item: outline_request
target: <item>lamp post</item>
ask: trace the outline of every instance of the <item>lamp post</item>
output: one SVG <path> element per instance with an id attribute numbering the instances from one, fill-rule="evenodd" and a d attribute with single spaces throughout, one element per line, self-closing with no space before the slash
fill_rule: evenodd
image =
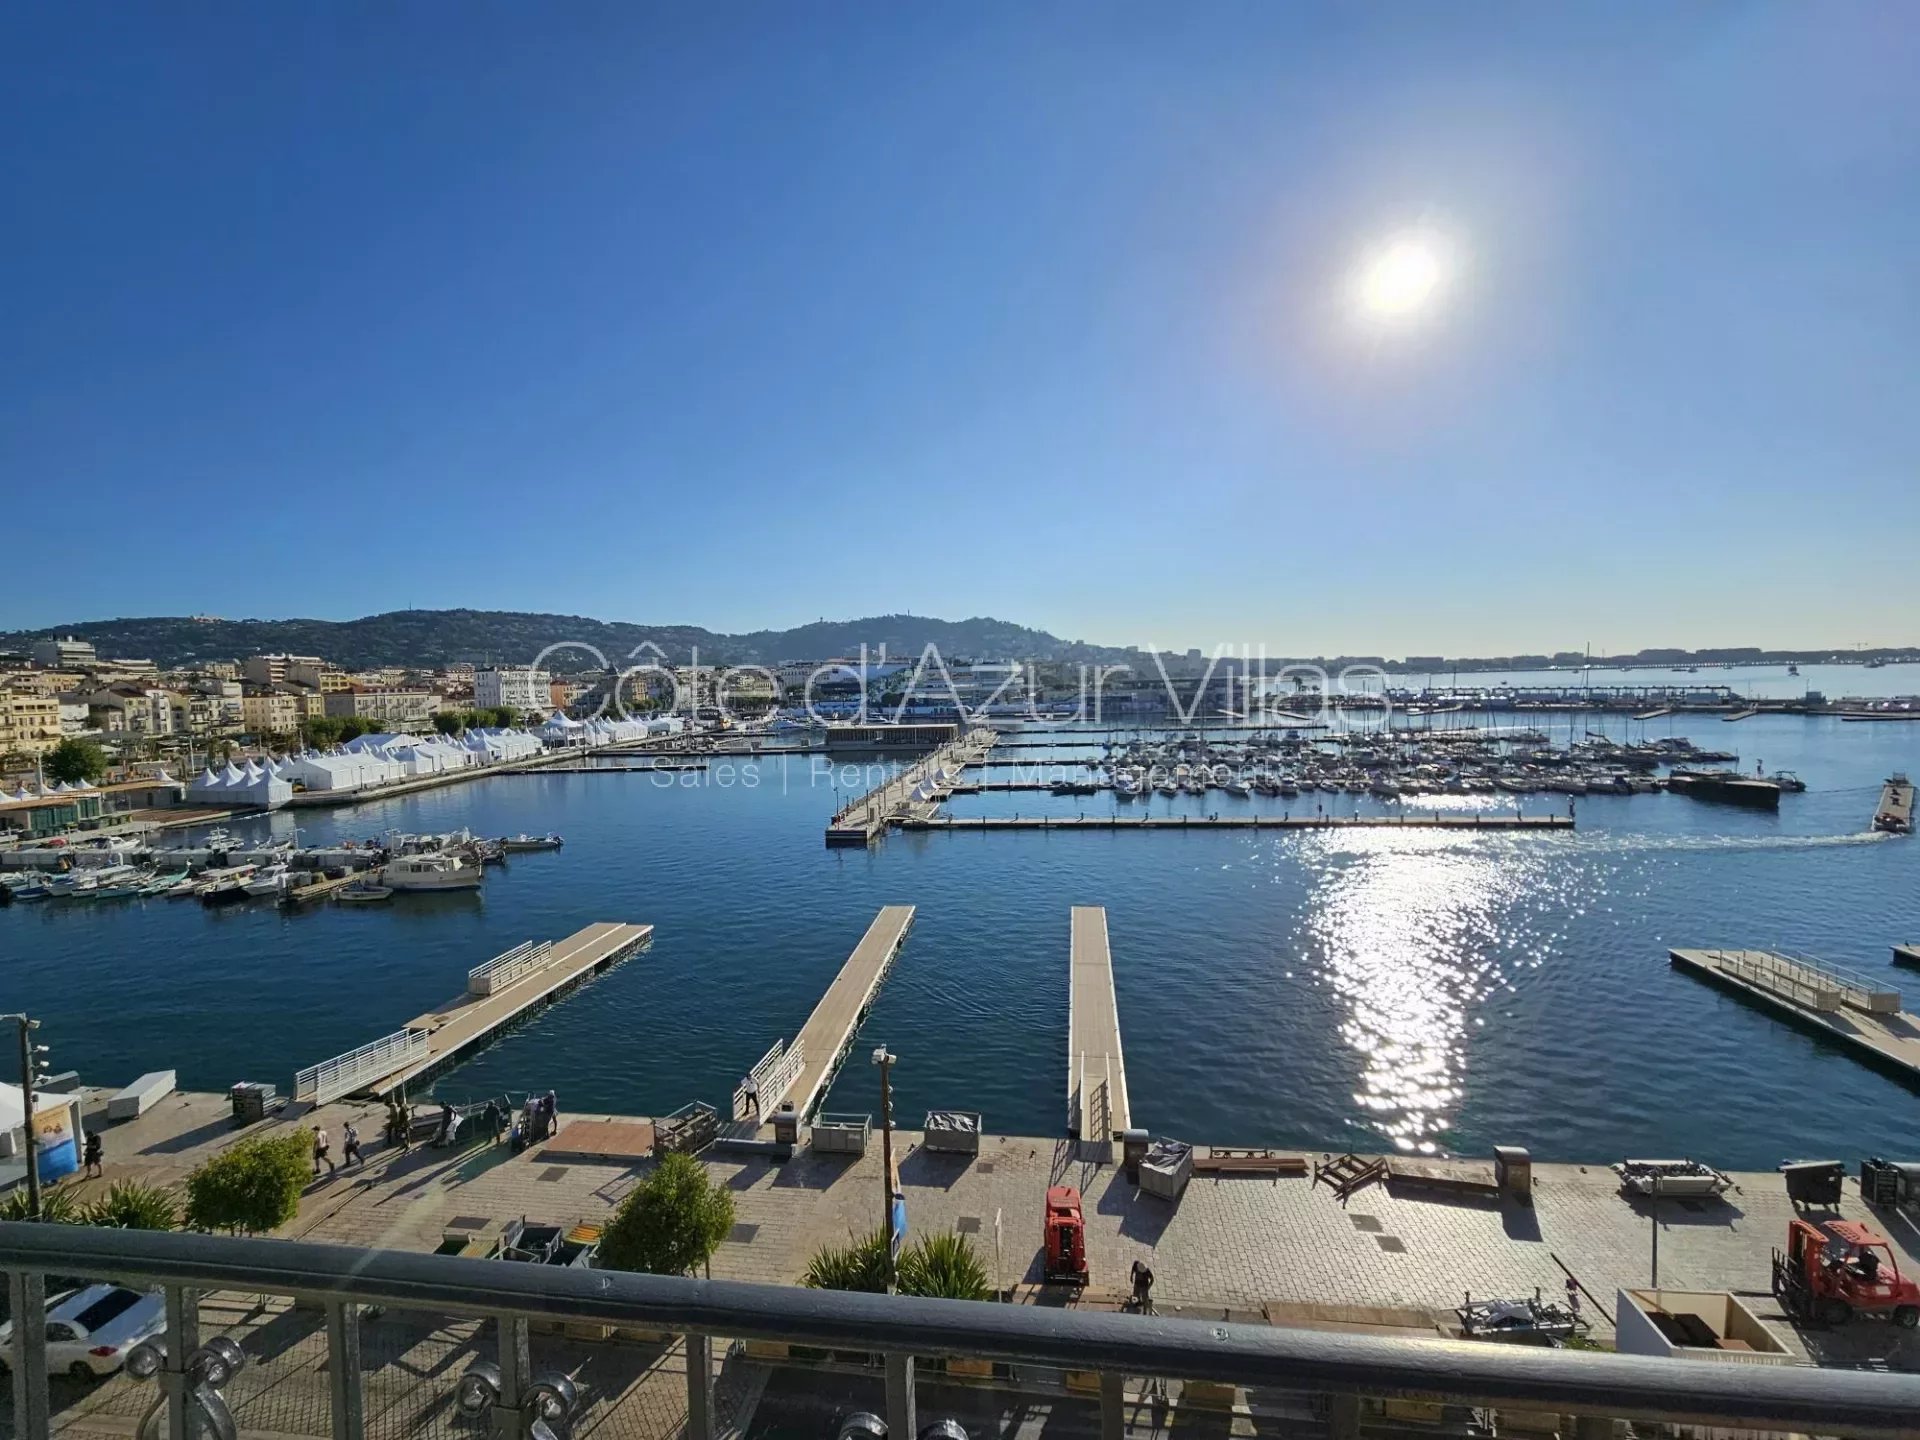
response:
<path id="1" fill-rule="evenodd" d="M 888 1290 L 891 1294 L 897 1286 L 897 1269 L 896 1254 L 898 1242 L 895 1225 L 894 1195 L 895 1191 L 891 1137 L 891 1096 L 890 1069 L 896 1058 L 883 1045 L 873 1050 L 872 1063 L 879 1067 L 881 1076 L 882 1123 L 883 1133 L 883 1211 L 887 1244 Z"/>
<path id="2" fill-rule="evenodd" d="M 38 1029 L 40 1022 L 22 1013 L 0 1015 L 0 1020 L 13 1021 L 18 1028 L 20 1075 L 23 1109 L 23 1130 L 30 1219 L 42 1219 L 40 1183 L 34 1125 L 36 1083 L 39 1078 L 38 1058 L 47 1053 L 47 1046 L 33 1044 L 32 1033 Z"/>

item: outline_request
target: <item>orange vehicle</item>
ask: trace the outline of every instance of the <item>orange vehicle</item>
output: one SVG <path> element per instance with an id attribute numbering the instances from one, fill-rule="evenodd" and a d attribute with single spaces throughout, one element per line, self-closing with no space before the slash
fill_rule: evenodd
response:
<path id="1" fill-rule="evenodd" d="M 1043 1244 L 1043 1276 L 1046 1281 L 1085 1285 L 1089 1278 L 1085 1249 L 1085 1226 L 1080 1193 L 1075 1187 L 1062 1185 L 1047 1189 Z"/>
<path id="2" fill-rule="evenodd" d="M 1866 1223 L 1844 1220 L 1817 1221 L 1798 1218 L 1790 1221 L 1786 1252 L 1773 1252 L 1773 1292 L 1787 1314 L 1795 1320 L 1832 1326 L 1844 1324 L 1858 1315 L 1883 1315 L 1902 1328 L 1920 1326 L 1920 1284 L 1901 1274 L 1890 1241 Z"/>

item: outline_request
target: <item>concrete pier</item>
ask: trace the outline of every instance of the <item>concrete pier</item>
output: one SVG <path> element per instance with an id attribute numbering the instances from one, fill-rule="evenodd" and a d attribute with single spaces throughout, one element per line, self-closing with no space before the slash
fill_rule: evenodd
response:
<path id="1" fill-rule="evenodd" d="M 935 749 L 906 770 L 844 806 L 828 823 L 824 837 L 827 846 L 867 845 L 882 834 L 890 822 L 905 818 L 929 818 L 964 769 L 984 758 L 999 737 L 992 731 L 980 726 Z"/>
<path id="2" fill-rule="evenodd" d="M 1805 959 L 1763 950 L 1675 949 L 1669 951 L 1671 963 L 1807 1030 L 1834 1040 L 1857 1058 L 1910 1080 L 1920 1082 L 1920 1018 L 1900 1009 L 1900 992 L 1861 976 Z"/>
<path id="3" fill-rule="evenodd" d="M 1070 1130 L 1079 1158 L 1105 1164 L 1112 1160 L 1114 1136 L 1132 1126 L 1113 979 L 1105 908 L 1094 906 L 1074 906 L 1070 913 L 1069 1060 L 1067 1081 Z"/>

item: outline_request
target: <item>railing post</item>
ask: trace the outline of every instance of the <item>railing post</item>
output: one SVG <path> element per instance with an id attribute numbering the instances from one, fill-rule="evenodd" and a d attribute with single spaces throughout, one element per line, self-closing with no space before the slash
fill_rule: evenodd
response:
<path id="1" fill-rule="evenodd" d="M 1125 1440 L 1124 1398 L 1124 1375 L 1113 1372 L 1102 1372 L 1099 1377 L 1100 1393 L 1101 1440 Z"/>
<path id="2" fill-rule="evenodd" d="M 333 1440 L 364 1440 L 364 1424 L 359 1313 L 357 1304 L 350 1301 L 334 1301 L 327 1305 L 329 1368 Z"/>
<path id="3" fill-rule="evenodd" d="M 23 1440 L 50 1434 L 50 1421 L 45 1344 L 45 1280 L 42 1274 L 15 1271 L 9 1274 L 9 1295 L 14 1322 L 11 1365 L 14 1395 L 14 1435 Z M 34 1143 L 32 1134 L 28 1133 L 26 1144 Z"/>
<path id="4" fill-rule="evenodd" d="M 526 1440 L 532 1417 L 527 1413 L 526 1404 L 531 1367 L 528 1321 L 524 1316 L 501 1316 L 498 1321 L 499 1339 L 500 1397 L 493 1410 L 495 1434 L 501 1440 Z"/>
<path id="5" fill-rule="evenodd" d="M 188 1362 L 200 1345 L 197 1291 L 183 1286 L 166 1286 L 164 1290 L 166 1325 L 166 1357 L 163 1381 L 166 1394 L 169 1436 L 192 1440 L 199 1433 L 199 1410 L 189 1403 Z"/>
<path id="6" fill-rule="evenodd" d="M 1331 1440 L 1359 1440 L 1360 1430 L 1361 1400 L 1358 1395 L 1350 1393 L 1339 1393 L 1330 1396 L 1329 1420 L 1328 1429 Z"/>
<path id="7" fill-rule="evenodd" d="M 687 1333 L 684 1337 L 688 1415 L 686 1440 L 713 1440 L 713 1394 L 710 1338 L 704 1334 Z"/>
<path id="8" fill-rule="evenodd" d="M 887 1424 L 889 1437 L 915 1437 L 918 1433 L 915 1400 L 915 1359 L 911 1354 L 888 1353 L 885 1358 L 886 1376 Z"/>

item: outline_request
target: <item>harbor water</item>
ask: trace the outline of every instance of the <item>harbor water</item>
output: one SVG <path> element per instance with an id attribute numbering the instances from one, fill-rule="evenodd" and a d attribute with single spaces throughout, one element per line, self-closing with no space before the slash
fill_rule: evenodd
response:
<path id="1" fill-rule="evenodd" d="M 919 915 L 827 1108 L 878 1111 L 872 1045 L 895 1051 L 896 1113 L 914 1124 L 929 1106 L 975 1109 L 996 1133 L 1059 1135 L 1065 1122 L 1068 906 L 1107 906 L 1130 1092 L 1141 1124 L 1198 1142 L 1479 1154 L 1500 1143 L 1526 1144 L 1541 1158 L 1607 1161 L 1628 1154 L 1691 1155 L 1746 1169 L 1800 1156 L 1914 1155 L 1920 1095 L 1834 1048 L 1668 967 L 1668 947 L 1730 945 L 1798 950 L 1881 975 L 1920 1002 L 1920 974 L 1890 968 L 1889 944 L 1920 938 L 1920 841 L 1868 832 L 1880 780 L 1894 769 L 1920 770 L 1920 726 L 1767 716 L 1730 724 L 1697 715 L 1633 724 L 1632 738 L 1679 734 L 1806 780 L 1773 815 L 1660 794 L 1579 797 L 1575 832 L 1322 831 L 894 833 L 869 851 L 824 848 L 821 829 L 848 787 L 869 784 L 814 755 L 657 774 L 499 776 L 357 808 L 300 813 L 301 841 L 316 844 L 388 831 L 562 832 L 563 851 L 512 856 L 477 892 L 287 913 L 252 903 L 220 909 L 164 900 L 16 905 L 0 914 L 0 1008 L 40 1015 L 53 1066 L 101 1084 L 173 1067 L 183 1087 L 218 1090 L 245 1078 L 290 1085 L 293 1070 L 384 1034 L 459 992 L 466 969 L 524 939 L 558 938 L 602 918 L 655 924 L 651 947 L 525 1023 L 438 1082 L 454 1098 L 551 1087 L 571 1112 L 661 1113 L 698 1098 L 724 1106 L 740 1074 L 776 1040 L 793 1036 L 881 904 L 914 903 Z M 956 797 L 951 814 L 1204 813 L 1400 813 L 1368 797 L 1147 799 L 1017 792 Z M 1566 812 L 1567 796 L 1493 794 L 1410 799 L 1407 810 Z M 1558 739 L 1588 728 L 1623 734 L 1621 717 L 1536 717 Z M 287 813 L 231 826 L 245 836 L 290 833 L 297 817 Z"/>

